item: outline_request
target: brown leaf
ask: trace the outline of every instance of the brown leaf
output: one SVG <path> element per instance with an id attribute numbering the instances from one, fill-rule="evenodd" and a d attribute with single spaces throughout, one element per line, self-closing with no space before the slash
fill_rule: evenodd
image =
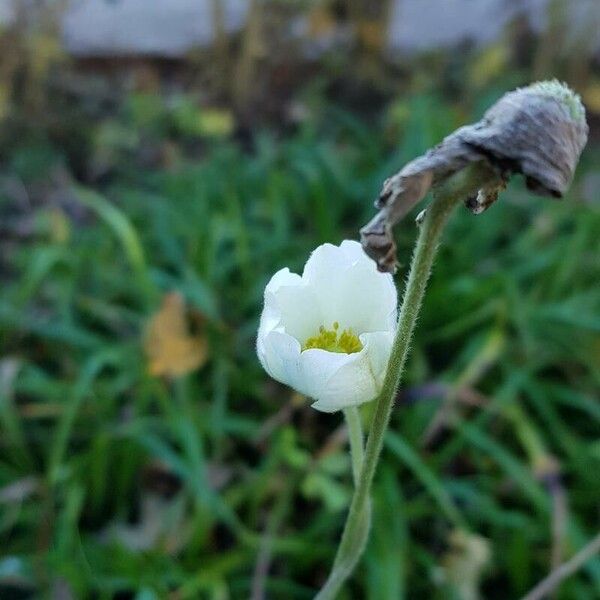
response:
<path id="1" fill-rule="evenodd" d="M 169 293 L 164 297 L 161 309 L 151 317 L 147 325 L 144 341 L 144 347 L 148 360 L 148 368 L 151 375 L 176 377 L 194 371 L 206 363 L 208 352 L 208 347 L 205 337 L 201 334 L 192 334 L 189 329 L 184 299 L 177 293 Z"/>

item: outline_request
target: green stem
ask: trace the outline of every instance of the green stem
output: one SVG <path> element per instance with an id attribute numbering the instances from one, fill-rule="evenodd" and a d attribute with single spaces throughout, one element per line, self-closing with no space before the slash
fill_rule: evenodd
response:
<path id="1" fill-rule="evenodd" d="M 483 186 L 498 177 L 486 163 L 480 162 L 471 165 L 447 180 L 434 190 L 434 199 L 428 209 L 416 243 L 398 321 L 396 334 L 381 392 L 376 401 L 375 411 L 368 438 L 360 477 L 354 493 L 333 568 L 326 582 L 314 600 L 331 600 L 335 598 L 341 587 L 354 570 L 367 542 L 369 530 L 370 498 L 371 487 L 400 380 L 435 255 L 445 226 L 454 207 L 460 202 L 476 193 Z"/>
<path id="2" fill-rule="evenodd" d="M 357 406 L 345 408 L 344 413 L 348 429 L 353 476 L 355 486 L 358 484 L 364 456 L 364 447 L 362 425 L 360 416 Z"/>
<path id="3" fill-rule="evenodd" d="M 572 575 L 593 557 L 600 552 L 600 532 L 593 539 L 568 561 L 563 564 L 552 572 L 548 577 L 543 580 L 532 590 L 528 594 L 521 599 L 523 600 L 542 600 L 548 597 L 552 592 L 556 590 L 563 580 Z"/>

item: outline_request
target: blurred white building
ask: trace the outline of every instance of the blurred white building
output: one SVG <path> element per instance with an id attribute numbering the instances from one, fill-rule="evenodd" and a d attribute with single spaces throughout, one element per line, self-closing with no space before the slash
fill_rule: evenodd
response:
<path id="1" fill-rule="evenodd" d="M 63 4 L 67 7 L 61 22 L 65 48 L 76 57 L 142 56 L 181 57 L 191 49 L 211 45 L 215 36 L 215 6 L 220 6 L 223 27 L 226 33 L 233 33 L 243 28 L 251 0 L 44 0 L 46 4 Z M 562 11 L 569 37 L 576 43 L 584 39 L 590 52 L 600 50 L 600 0 L 393 0 L 387 34 L 387 46 L 390 52 L 413 53 L 437 48 L 452 47 L 465 40 L 482 46 L 497 39 L 517 15 L 526 15 L 532 30 L 540 32 L 547 28 L 552 18 Z M 41 0 L 0 0 L 0 22 L 10 22 L 15 13 L 15 7 L 39 6 Z M 302 26 L 291 30 L 302 31 Z"/>

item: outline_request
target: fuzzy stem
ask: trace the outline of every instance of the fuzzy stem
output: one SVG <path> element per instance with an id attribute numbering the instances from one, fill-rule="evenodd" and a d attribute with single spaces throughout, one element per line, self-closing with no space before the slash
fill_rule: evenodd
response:
<path id="1" fill-rule="evenodd" d="M 357 407 L 353 406 L 345 409 L 344 414 L 347 423 L 353 474 L 353 478 L 355 486 L 358 484 L 364 456 L 364 447 L 362 425 L 360 415 Z"/>
<path id="2" fill-rule="evenodd" d="M 375 411 L 368 438 L 360 477 L 355 490 L 332 570 L 326 582 L 314 600 L 333 600 L 356 566 L 368 539 L 370 519 L 370 491 L 400 380 L 433 262 L 443 230 L 454 207 L 460 202 L 476 193 L 482 186 L 496 180 L 497 175 L 486 163 L 478 161 L 450 178 L 434 189 L 434 199 L 428 209 L 416 243 L 397 325 L 397 329 L 382 389 L 376 401 Z"/>

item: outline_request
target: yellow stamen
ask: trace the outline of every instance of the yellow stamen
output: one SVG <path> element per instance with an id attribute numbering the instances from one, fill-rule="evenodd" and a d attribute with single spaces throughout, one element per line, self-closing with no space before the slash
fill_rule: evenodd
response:
<path id="1" fill-rule="evenodd" d="M 328 330 L 322 325 L 319 328 L 319 333 L 307 339 L 301 350 L 316 349 L 321 349 L 332 352 L 349 354 L 362 351 L 363 346 L 358 337 L 350 328 L 343 330 L 338 336 L 339 324 L 336 320 L 333 324 L 332 329 Z"/>

